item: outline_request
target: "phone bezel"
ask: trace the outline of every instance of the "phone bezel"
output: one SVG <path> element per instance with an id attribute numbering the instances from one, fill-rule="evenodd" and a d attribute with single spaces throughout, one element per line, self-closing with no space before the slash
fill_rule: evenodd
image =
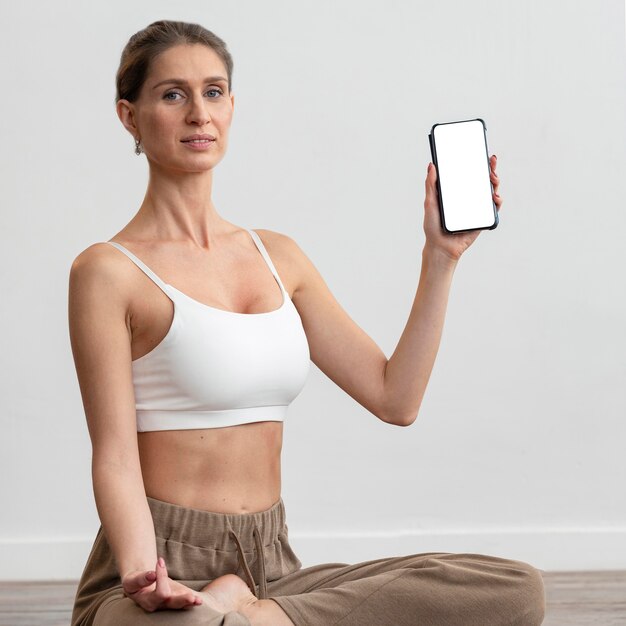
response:
<path id="1" fill-rule="evenodd" d="M 443 206 L 438 163 L 437 161 L 436 144 L 434 136 L 434 131 L 437 126 L 464 123 L 475 121 L 480 121 L 483 127 L 484 140 L 488 170 L 489 168 L 489 156 L 487 144 L 486 130 L 486 124 L 482 118 L 472 118 L 474 119 L 459 120 L 450 122 L 438 123 L 434 123 L 428 136 L 432 160 L 437 172 L 437 178 L 436 182 L 438 194 L 441 224 L 444 231 L 451 234 L 453 233 L 470 232 L 477 230 L 493 230 L 499 225 L 499 213 L 493 199 L 493 185 L 490 178 L 489 179 L 492 192 L 492 205 L 494 212 L 494 221 L 492 225 L 469 229 L 455 230 L 449 230 L 446 225 L 445 218 L 445 211 Z"/>

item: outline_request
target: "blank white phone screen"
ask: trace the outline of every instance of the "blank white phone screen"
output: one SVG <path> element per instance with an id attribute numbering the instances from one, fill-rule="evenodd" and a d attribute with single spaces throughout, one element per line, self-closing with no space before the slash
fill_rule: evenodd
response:
<path id="1" fill-rule="evenodd" d="M 456 231 L 480 228 L 488 228 L 494 224 L 495 217 L 489 173 L 489 165 L 484 130 L 480 119 L 464 122 L 460 122 L 436 125 L 433 131 L 436 153 L 437 166 L 445 224 L 448 231 Z"/>

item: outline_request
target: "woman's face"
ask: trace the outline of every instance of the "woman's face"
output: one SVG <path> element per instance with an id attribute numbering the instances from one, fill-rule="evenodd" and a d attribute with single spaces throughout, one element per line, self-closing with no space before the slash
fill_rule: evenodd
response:
<path id="1" fill-rule="evenodd" d="M 234 106 L 234 96 L 228 93 L 227 73 L 220 57 L 208 46 L 201 44 L 176 45 L 162 53 L 153 61 L 139 98 L 134 104 L 122 99 L 117 104 L 118 115 L 126 127 L 135 137 L 139 137 L 147 158 L 165 168 L 186 171 L 205 171 L 213 168 L 225 154 Z M 185 139 L 194 134 L 210 134 L 216 139 L 207 144 L 196 144 L 184 143 Z"/>

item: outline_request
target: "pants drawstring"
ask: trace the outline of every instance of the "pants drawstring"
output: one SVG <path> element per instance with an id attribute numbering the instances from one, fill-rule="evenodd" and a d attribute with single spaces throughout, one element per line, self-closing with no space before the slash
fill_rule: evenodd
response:
<path id="1" fill-rule="evenodd" d="M 265 570 L 265 556 L 263 544 L 258 527 L 255 525 L 253 532 L 256 540 L 257 554 L 257 559 L 259 562 L 259 585 L 260 599 L 266 599 L 267 597 L 266 568 Z"/>
<path id="2" fill-rule="evenodd" d="M 267 589 L 265 563 L 265 556 L 262 539 L 256 523 L 253 532 L 256 548 L 258 565 L 259 591 L 259 599 L 267 599 Z M 247 580 L 247 584 L 253 595 L 257 595 L 255 589 L 255 581 L 247 562 L 244 551 L 238 536 L 232 529 L 229 533 L 231 537 L 235 542 L 237 547 L 239 563 L 244 571 Z"/>

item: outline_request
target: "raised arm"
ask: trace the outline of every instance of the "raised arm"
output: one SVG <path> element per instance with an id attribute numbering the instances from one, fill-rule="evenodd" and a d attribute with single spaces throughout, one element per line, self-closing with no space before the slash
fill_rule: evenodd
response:
<path id="1" fill-rule="evenodd" d="M 429 380 L 440 343 L 452 278 L 459 258 L 481 232 L 446 234 L 441 227 L 436 186 L 436 169 L 431 167 L 425 181 L 424 226 L 426 241 L 422 253 L 422 266 L 415 298 L 406 326 L 392 355 L 389 360 L 369 335 L 355 323 L 334 297 L 318 270 L 292 238 L 265 230 L 277 257 L 294 270 L 296 286 L 292 298 L 302 319 L 310 349 L 311 359 L 319 369 L 358 402 L 381 420 L 394 425 L 407 426 L 415 421 Z M 495 193 L 499 183 L 495 170 L 495 157 L 491 157 L 492 181 Z M 502 200 L 496 193 L 494 201 L 499 211 Z"/>
<path id="2" fill-rule="evenodd" d="M 385 379 L 385 398 L 390 411 L 401 418 L 405 425 L 413 423 L 417 416 L 435 360 L 439 348 L 453 274 L 457 263 L 462 255 L 480 235 L 481 230 L 448 234 L 442 229 L 439 212 L 439 201 L 436 186 L 437 175 L 435 166 L 429 164 L 425 185 L 424 217 L 423 224 L 426 240 L 422 253 L 422 265 L 419 284 L 409 319 L 396 348 L 387 365 Z M 490 161 L 490 176 L 493 187 L 493 199 L 498 212 L 503 202 L 498 193 L 499 178 L 495 172 L 496 156 L 491 156 Z"/>
<path id="3" fill-rule="evenodd" d="M 74 260 L 70 271 L 68 309 L 71 346 L 92 446 L 92 478 L 96 506 L 106 538 L 113 552 L 120 576 L 135 570 L 154 570 L 157 559 L 154 525 L 146 498 L 139 459 L 132 379 L 130 332 L 127 320 L 129 296 L 119 282 L 118 256 L 109 252 L 103 245 L 95 244 L 83 252 Z"/>
<path id="4" fill-rule="evenodd" d="M 309 344 L 311 359 L 319 369 L 360 404 L 384 422 L 404 427 L 414 421 L 430 375 L 439 346 L 454 266 L 450 261 L 424 250 L 419 284 L 409 319 L 394 354 L 389 360 L 377 344 L 348 314 L 338 302 L 315 266 L 295 242 L 291 239 L 288 246 L 298 269 L 298 284 L 292 298 L 300 314 Z"/>

